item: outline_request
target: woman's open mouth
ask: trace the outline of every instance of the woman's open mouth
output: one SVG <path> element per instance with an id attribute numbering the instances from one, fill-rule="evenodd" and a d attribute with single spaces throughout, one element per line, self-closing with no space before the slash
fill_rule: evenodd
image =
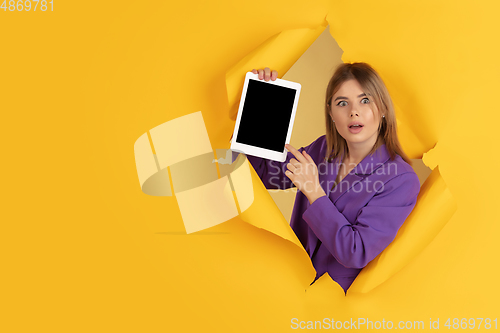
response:
<path id="1" fill-rule="evenodd" d="M 353 124 L 355 125 L 350 125 L 349 127 L 349 131 L 352 133 L 357 133 L 361 132 L 361 131 L 363 127 L 363 125 L 359 124 Z"/>

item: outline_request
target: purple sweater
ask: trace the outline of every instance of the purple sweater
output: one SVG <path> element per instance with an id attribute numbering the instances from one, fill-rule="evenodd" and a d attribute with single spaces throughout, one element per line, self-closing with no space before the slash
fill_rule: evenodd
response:
<path id="1" fill-rule="evenodd" d="M 419 179 L 412 167 L 397 154 L 395 160 L 391 160 L 385 145 L 380 146 L 373 154 L 367 156 L 332 190 L 340 165 L 340 158 L 332 163 L 325 162 L 326 136 L 322 135 L 307 147 L 298 149 L 301 153 L 304 149 L 313 159 L 318 167 L 320 184 L 327 195 L 319 198 L 311 204 L 303 193 L 297 192 L 290 224 L 295 233 L 309 255 L 317 273 L 314 281 L 327 272 L 346 292 L 363 267 L 384 250 L 395 237 L 400 227 L 415 206 L 420 187 Z M 289 160 L 295 156 L 288 151 L 286 162 L 279 162 L 248 155 L 246 156 L 267 189 L 287 189 L 295 186 L 285 174 Z"/>

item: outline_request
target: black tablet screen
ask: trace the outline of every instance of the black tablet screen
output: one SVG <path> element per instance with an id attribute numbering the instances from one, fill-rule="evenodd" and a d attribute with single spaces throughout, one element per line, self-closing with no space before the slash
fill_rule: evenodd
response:
<path id="1" fill-rule="evenodd" d="M 283 152 L 293 107 L 296 91 L 293 89 L 254 80 L 249 80 L 247 88 L 247 92 L 241 116 L 236 142 L 254 146 L 279 152 Z"/>

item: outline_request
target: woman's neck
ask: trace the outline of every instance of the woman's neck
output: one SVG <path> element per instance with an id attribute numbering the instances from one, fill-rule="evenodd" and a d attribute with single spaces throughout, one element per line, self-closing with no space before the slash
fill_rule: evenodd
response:
<path id="1" fill-rule="evenodd" d="M 347 143 L 348 147 L 348 151 L 349 151 L 345 159 L 344 163 L 349 164 L 356 165 L 362 161 L 368 154 L 376 143 L 376 136 L 374 142 L 351 143 Z"/>

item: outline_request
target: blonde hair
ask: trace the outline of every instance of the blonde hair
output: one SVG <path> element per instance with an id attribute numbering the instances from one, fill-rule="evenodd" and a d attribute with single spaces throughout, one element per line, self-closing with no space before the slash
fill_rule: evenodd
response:
<path id="1" fill-rule="evenodd" d="M 344 82 L 349 80 L 354 79 L 358 82 L 371 102 L 374 102 L 383 118 L 381 118 L 377 140 L 368 155 L 374 153 L 384 142 L 388 152 L 392 161 L 396 158 L 396 154 L 401 156 L 404 161 L 411 165 L 411 161 L 402 149 L 397 136 L 397 125 L 394 108 L 390 95 L 383 81 L 375 70 L 368 64 L 361 62 L 354 63 L 346 63 L 339 65 L 329 82 L 326 92 L 325 110 L 326 132 L 327 152 L 325 158 L 330 163 L 340 156 L 347 156 L 348 152 L 348 148 L 346 140 L 338 133 L 330 115 L 330 103 L 332 98 Z"/>

